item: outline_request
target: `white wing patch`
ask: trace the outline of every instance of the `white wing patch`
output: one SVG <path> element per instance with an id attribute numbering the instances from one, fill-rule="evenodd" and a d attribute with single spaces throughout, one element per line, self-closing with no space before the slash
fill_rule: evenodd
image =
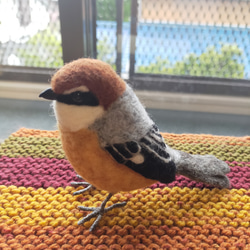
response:
<path id="1" fill-rule="evenodd" d="M 172 161 L 164 140 L 157 129 L 155 124 L 148 133 L 138 141 L 131 141 L 124 143 L 109 145 L 104 148 L 112 155 L 112 156 L 118 163 L 126 165 L 129 168 L 147 178 L 165 183 L 169 183 L 175 180 L 176 167 L 174 162 Z"/>
<path id="2" fill-rule="evenodd" d="M 144 161 L 144 156 L 141 154 L 136 154 L 138 155 L 134 155 L 132 158 L 128 159 L 130 160 L 136 164 L 142 164 Z"/>

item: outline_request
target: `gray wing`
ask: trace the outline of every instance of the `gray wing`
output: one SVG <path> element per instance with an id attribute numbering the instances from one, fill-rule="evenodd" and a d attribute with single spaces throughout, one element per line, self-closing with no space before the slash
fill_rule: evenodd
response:
<path id="1" fill-rule="evenodd" d="M 176 167 L 168 152 L 166 145 L 156 125 L 153 125 L 149 132 L 142 138 L 138 141 L 131 141 L 120 144 L 115 144 L 106 146 L 105 148 L 118 163 L 123 164 L 140 174 L 147 178 L 159 181 L 163 183 L 169 183 L 175 180 Z"/>

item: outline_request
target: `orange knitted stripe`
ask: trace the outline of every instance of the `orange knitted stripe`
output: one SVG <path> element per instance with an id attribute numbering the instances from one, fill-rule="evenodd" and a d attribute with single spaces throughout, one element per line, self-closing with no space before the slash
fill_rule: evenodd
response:
<path id="1" fill-rule="evenodd" d="M 148 228 L 142 225 L 135 227 L 126 224 L 124 227 L 114 226 L 111 228 L 103 227 L 91 233 L 83 227 L 79 227 L 71 226 L 54 228 L 50 226 L 45 227 L 21 225 L 9 225 L 2 223 L 0 226 L 0 249 L 8 250 L 17 249 L 76 249 L 105 249 L 166 249 L 233 249 L 237 250 L 250 248 L 250 228 L 240 228 L 226 227 L 219 225 L 213 225 L 195 226 L 191 228 L 182 228 L 174 227 L 170 228 L 166 226 L 151 226 Z"/>
<path id="2" fill-rule="evenodd" d="M 45 130 L 31 129 L 21 128 L 16 132 L 12 133 L 12 136 L 19 137 L 31 137 L 29 136 L 38 137 L 53 137 L 58 138 L 59 136 L 59 132 L 58 130 L 50 131 Z"/>

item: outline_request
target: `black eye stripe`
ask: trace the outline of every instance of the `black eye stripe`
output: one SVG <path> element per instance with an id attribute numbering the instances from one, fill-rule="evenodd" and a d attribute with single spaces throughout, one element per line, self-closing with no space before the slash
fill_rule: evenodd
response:
<path id="1" fill-rule="evenodd" d="M 56 100 L 59 102 L 61 102 L 70 105 L 76 105 L 80 106 L 84 105 L 89 106 L 98 106 L 99 104 L 99 102 L 95 95 L 91 92 L 85 92 L 78 91 L 68 94 L 61 94 L 57 96 Z"/>
<path id="2" fill-rule="evenodd" d="M 84 100 L 84 96 L 85 97 L 83 92 L 77 91 L 78 92 L 73 92 L 71 95 L 73 102 L 80 103 Z"/>

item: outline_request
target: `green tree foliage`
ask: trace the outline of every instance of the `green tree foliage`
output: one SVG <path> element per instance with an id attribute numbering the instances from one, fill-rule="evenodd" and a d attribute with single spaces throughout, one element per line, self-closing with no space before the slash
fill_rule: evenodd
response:
<path id="1" fill-rule="evenodd" d="M 108 38 L 106 37 L 104 37 L 103 40 L 98 40 L 97 45 L 97 59 L 98 59 L 107 63 L 111 65 L 114 70 L 116 69 L 115 60 L 116 56 L 115 51 L 116 53 L 116 48 L 111 45 L 108 41 Z"/>
<path id="2" fill-rule="evenodd" d="M 35 67 L 57 68 L 63 66 L 62 53 L 62 49 L 60 40 L 58 36 L 57 36 L 48 29 L 47 30 L 41 31 L 36 34 L 27 41 L 23 46 L 18 49 L 17 54 L 18 57 L 21 61 L 22 65 L 26 66 Z M 98 40 L 97 44 L 97 48 L 98 54 L 97 58 L 111 65 L 115 69 L 116 48 L 109 43 L 109 38 L 104 36 L 102 40 Z"/>
<path id="3" fill-rule="evenodd" d="M 18 49 L 17 55 L 21 61 L 22 65 L 34 67 L 38 67 L 55 68 L 59 67 L 63 65 L 62 54 L 62 50 L 61 43 L 59 37 L 59 33 L 58 36 L 54 33 L 49 28 L 43 31 L 40 31 L 29 39 L 24 45 L 24 46 Z"/>
<path id="4" fill-rule="evenodd" d="M 244 65 L 240 63 L 243 57 L 242 50 L 236 45 L 224 44 L 218 50 L 214 46 L 209 48 L 203 53 L 201 55 L 191 54 L 187 56 L 181 61 L 176 62 L 172 65 L 168 59 L 162 59 L 161 57 L 157 57 L 155 63 L 152 63 L 147 66 L 139 66 L 137 70 L 138 73 L 164 74 L 175 75 L 203 76 L 212 77 L 235 78 L 239 79 L 244 78 Z"/>
<path id="5" fill-rule="evenodd" d="M 116 0 L 97 0 L 96 4 L 97 8 L 97 20 L 110 21 L 115 21 L 116 19 Z M 124 0 L 123 3 L 124 22 L 128 22 L 130 19 L 130 6 L 131 0 Z"/>

